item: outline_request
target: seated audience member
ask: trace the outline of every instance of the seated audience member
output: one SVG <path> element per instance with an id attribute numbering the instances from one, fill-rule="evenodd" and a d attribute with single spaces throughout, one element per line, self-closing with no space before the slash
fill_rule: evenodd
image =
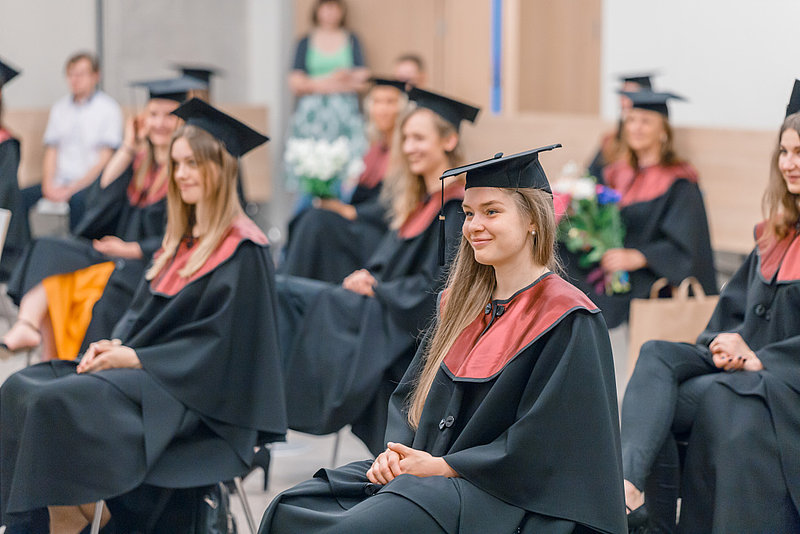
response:
<path id="1" fill-rule="evenodd" d="M 621 93 L 619 98 L 620 106 L 620 116 L 615 130 L 604 135 L 601 141 L 601 145 L 587 169 L 588 175 L 596 177 L 601 184 L 603 180 L 603 170 L 609 164 L 614 162 L 620 157 L 623 126 L 626 113 L 632 106 L 631 99 Z M 643 90 L 652 91 L 652 74 L 642 74 L 632 75 L 619 76 L 622 92 L 637 92 Z"/>
<path id="2" fill-rule="evenodd" d="M 346 276 L 363 265 L 373 253 L 387 229 L 385 208 L 379 200 L 382 182 L 389 164 L 390 148 L 398 114 L 406 106 L 405 84 L 396 80 L 374 79 L 374 85 L 365 99 L 365 109 L 369 119 L 368 128 L 372 142 L 364 158 L 364 170 L 348 204 L 334 198 L 316 199 L 315 206 L 298 214 L 289 224 L 289 233 L 283 264 L 279 272 L 291 275 L 338 283 Z"/>
<path id="3" fill-rule="evenodd" d="M 195 98 L 173 112 L 188 123 L 176 132 L 170 146 L 167 229 L 163 242 L 132 303 L 109 339 L 95 341 L 79 361 L 51 361 L 32 366 L 11 376 L 0 389 L 0 484 L 3 521 L 14 532 L 14 523 L 44 507 L 50 507 L 52 532 L 77 532 L 86 522 L 81 506 L 105 498 L 119 532 L 141 532 L 145 523 L 132 523 L 132 508 L 146 488 L 149 496 L 173 488 L 205 486 L 240 475 L 248 470 L 258 441 L 281 439 L 285 432 L 285 412 L 275 321 L 274 273 L 266 239 L 256 225 L 243 214 L 236 197 L 237 158 L 268 138 Z"/>
<path id="4" fill-rule="evenodd" d="M 391 398 L 383 451 L 375 459 L 352 463 L 338 469 L 320 469 L 313 478 L 277 496 L 266 512 L 259 532 L 275 534 L 298 532 L 436 533 L 541 532 L 621 532 L 625 531 L 614 371 L 608 334 L 601 312 L 587 297 L 552 271 L 558 269 L 554 250 L 556 221 L 549 186 L 537 154 L 554 146 L 449 170 L 444 177 L 467 172 L 461 243 L 447 284 L 439 300 L 437 319 Z"/>
<path id="5" fill-rule="evenodd" d="M 392 150 L 399 164 L 385 180 L 382 192 L 390 202 L 390 231 L 364 266 L 348 275 L 340 285 L 293 277 L 278 277 L 280 343 L 286 360 L 287 404 L 291 428 L 316 434 L 328 434 L 351 423 L 353 432 L 374 452 L 383 449 L 382 434 L 386 419 L 386 402 L 413 357 L 418 335 L 433 315 L 436 292 L 443 284 L 444 260 L 438 257 L 435 245 L 443 238 L 453 253 L 457 242 L 463 184 L 457 177 L 446 181 L 443 207 L 437 193 L 440 187 L 439 177 L 447 169 L 461 162 L 458 129 L 461 120 L 474 121 L 479 109 L 437 94 L 412 89 L 409 96 L 417 105 L 399 121 L 399 132 Z M 437 218 L 440 206 L 447 221 L 442 235 Z"/>
<path id="6" fill-rule="evenodd" d="M 101 77 L 97 58 L 89 53 L 81 52 L 69 58 L 66 65 L 66 73 L 71 92 L 55 103 L 51 110 L 44 137 L 45 151 L 43 166 L 43 177 L 41 185 L 28 188 L 23 191 L 27 210 L 43 197 L 52 202 L 69 202 L 70 231 L 74 229 L 82 217 L 86 206 L 86 189 L 100 174 L 120 144 L 123 122 L 120 107 L 111 97 L 96 87 Z"/>
<path id="7" fill-rule="evenodd" d="M 627 508 L 631 509 L 629 524 L 636 527 L 646 524 L 650 503 L 644 484 L 665 441 L 673 431 L 683 434 L 691 431 L 684 469 L 679 531 L 690 532 L 800 532 L 800 470 L 800 393 L 800 326 L 793 314 L 800 294 L 800 238 L 800 91 L 795 92 L 779 135 L 763 203 L 766 219 L 755 227 L 756 247 L 724 288 L 710 322 L 695 344 L 650 341 L 643 346 L 624 398 L 622 410 L 622 446 Z M 675 508 L 673 499 L 671 526 L 675 524 Z"/>
<path id="8" fill-rule="evenodd" d="M 608 250 L 601 259 L 602 276 L 609 277 L 619 270 L 629 273 L 630 292 L 607 295 L 604 290 L 598 291 L 590 280 L 595 273 L 579 267 L 576 255 L 563 250 L 562 254 L 570 280 L 585 292 L 599 305 L 610 329 L 627 322 L 631 298 L 647 298 L 653 282 L 665 276 L 671 285 L 678 285 L 685 277 L 694 276 L 699 280 L 707 294 L 717 294 L 716 278 L 707 221 L 702 195 L 697 183 L 697 173 L 692 165 L 678 157 L 673 148 L 673 135 L 668 118 L 667 102 L 675 95 L 643 91 L 635 93 L 622 93 L 632 100 L 632 108 L 626 113 L 623 128 L 623 143 L 624 157 L 604 169 L 604 182 L 622 195 L 619 203 L 622 221 L 625 228 L 624 247 Z"/>
<path id="9" fill-rule="evenodd" d="M 46 358 L 58 356 L 63 359 L 74 359 L 92 317 L 92 306 L 104 295 L 103 311 L 98 311 L 97 326 L 103 325 L 94 339 L 108 336 L 112 327 L 127 308 L 153 253 L 159 248 L 164 233 L 170 140 L 180 120 L 172 113 L 185 98 L 187 89 L 198 85 L 196 81 L 179 78 L 147 82 L 150 97 L 142 116 L 127 120 L 123 144 L 115 153 L 100 178 L 86 192 L 92 203 L 75 229 L 75 237 L 51 237 L 38 239 L 29 245 L 9 280 L 8 293 L 20 307 L 17 321 L 3 339 L 3 348 L 8 352 L 31 349 L 44 342 L 43 353 Z"/>
<path id="10" fill-rule="evenodd" d="M 19 71 L 0 60 L 0 207 L 11 211 L 11 217 L 7 231 L 0 261 L 0 282 L 7 281 L 25 246 L 30 240 L 30 233 L 18 182 L 18 170 L 20 159 L 20 142 L 5 127 L 3 121 L 3 103 L 2 92 L 5 85 L 18 75 Z"/>
<path id="11" fill-rule="evenodd" d="M 393 70 L 393 75 L 395 79 L 406 82 L 412 86 L 420 88 L 424 87 L 427 82 L 427 76 L 424 62 L 419 55 L 412 53 L 407 53 L 400 56 L 395 60 Z"/>

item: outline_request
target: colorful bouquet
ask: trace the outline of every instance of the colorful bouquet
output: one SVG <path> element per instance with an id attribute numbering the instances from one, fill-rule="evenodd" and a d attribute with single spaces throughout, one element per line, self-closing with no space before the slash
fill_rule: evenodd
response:
<path id="1" fill-rule="evenodd" d="M 290 165 L 295 175 L 300 177 L 300 185 L 303 191 L 315 197 L 326 198 L 333 198 L 338 196 L 338 190 L 343 172 L 350 162 L 350 148 L 346 137 L 342 136 L 333 141 L 309 138 L 289 138 L 285 153 L 285 162 Z"/>
<path id="2" fill-rule="evenodd" d="M 629 274 L 625 271 L 619 271 L 609 274 L 604 273 L 599 264 L 606 251 L 615 248 L 622 248 L 625 230 L 620 214 L 618 204 L 621 197 L 617 191 L 596 183 L 595 177 L 563 178 L 553 185 L 554 194 L 565 207 L 565 212 L 559 223 L 558 230 L 559 239 L 571 253 L 580 254 L 578 263 L 581 268 L 588 269 L 595 267 L 588 275 L 587 281 L 594 286 L 597 293 L 604 292 L 609 295 L 630 292 Z"/>

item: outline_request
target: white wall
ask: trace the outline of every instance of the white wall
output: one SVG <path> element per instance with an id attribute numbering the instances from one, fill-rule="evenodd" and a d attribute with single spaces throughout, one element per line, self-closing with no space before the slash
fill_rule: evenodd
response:
<path id="1" fill-rule="evenodd" d="M 601 110 L 604 117 L 611 119 L 617 116 L 618 106 L 616 73 L 655 69 L 663 73 L 655 79 L 656 87 L 682 94 L 691 100 L 687 103 L 675 103 L 670 110 L 673 123 L 681 125 L 690 125 L 766 129 L 777 129 L 784 115 L 794 78 L 800 77 L 800 46 L 797 38 L 800 27 L 800 0 L 605 0 L 603 10 L 602 96 Z"/>
<path id="2" fill-rule="evenodd" d="M 61 96 L 68 92 L 64 71 L 65 60 L 76 51 L 83 50 L 95 51 L 95 0 L 0 0 L 0 57 L 24 72 L 3 90 L 5 108 L 48 107 Z"/>

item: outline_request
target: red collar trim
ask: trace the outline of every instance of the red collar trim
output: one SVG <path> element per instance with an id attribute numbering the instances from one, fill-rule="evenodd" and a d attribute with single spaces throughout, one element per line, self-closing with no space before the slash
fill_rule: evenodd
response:
<path id="1" fill-rule="evenodd" d="M 698 177 L 697 172 L 692 165 L 685 163 L 669 166 L 655 165 L 635 170 L 626 161 L 618 161 L 608 166 L 604 172 L 606 184 L 621 193 L 622 197 L 619 203 L 620 207 L 636 203 L 649 201 L 664 195 L 678 179 L 685 179 L 693 183 L 697 183 Z"/>
<path id="2" fill-rule="evenodd" d="M 389 151 L 381 142 L 376 142 L 371 145 L 367 153 L 364 155 L 363 160 L 365 166 L 364 170 L 359 178 L 358 184 L 365 188 L 371 189 L 381 183 L 386 173 L 389 161 Z"/>
<path id="3" fill-rule="evenodd" d="M 179 273 L 186 265 L 192 253 L 190 244 L 188 239 L 182 240 L 173 259 L 162 272 L 157 275 L 151 283 L 151 291 L 172 297 L 189 284 L 211 272 L 233 255 L 243 241 L 251 241 L 259 245 L 265 245 L 269 242 L 266 237 L 256 225 L 247 216 L 239 216 L 231 225 L 218 246 L 201 268 L 188 278 L 182 277 Z M 155 258 L 161 255 L 163 248 L 156 253 Z"/>
<path id="4" fill-rule="evenodd" d="M 505 301 L 494 301 L 486 306 L 492 310 L 489 314 L 482 312 L 459 336 L 444 359 L 443 364 L 449 374 L 455 379 L 479 381 L 493 378 L 518 354 L 548 331 L 570 312 L 576 309 L 583 309 L 593 312 L 599 311 L 596 305 L 584 294 L 555 274 L 548 273 L 531 285 Z M 496 316 L 499 307 L 504 308 L 500 316 Z"/>
<path id="5" fill-rule="evenodd" d="M 420 204 L 417 208 L 406 220 L 400 228 L 398 232 L 398 236 L 403 239 L 409 239 L 419 235 L 429 228 L 437 216 L 442 202 L 440 194 L 433 194 L 425 202 Z M 455 199 L 464 199 L 464 185 L 458 181 L 448 186 L 444 190 L 444 204 Z"/>
<path id="6" fill-rule="evenodd" d="M 12 138 L 12 137 L 9 131 L 5 129 L 0 128 L 0 143 L 4 142 Z"/>
<path id="7" fill-rule="evenodd" d="M 800 241 L 798 232 L 791 233 L 779 241 L 772 238 L 762 239 L 766 231 L 766 222 L 761 222 L 756 226 L 755 233 L 758 245 L 759 263 L 760 272 L 765 281 L 789 282 L 800 281 Z"/>

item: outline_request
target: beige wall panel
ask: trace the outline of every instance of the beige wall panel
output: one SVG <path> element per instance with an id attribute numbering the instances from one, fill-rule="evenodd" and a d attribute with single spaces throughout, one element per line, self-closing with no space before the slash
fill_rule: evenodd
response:
<path id="1" fill-rule="evenodd" d="M 443 68 L 444 84 L 441 88 L 444 93 L 452 95 L 484 108 L 484 114 L 488 113 L 490 101 L 491 73 L 490 53 L 491 49 L 491 10 L 490 0 L 447 0 L 445 5 L 444 62 Z"/>
<path id="2" fill-rule="evenodd" d="M 519 111 L 539 111 L 585 113 L 599 113 L 599 89 L 601 46 L 601 0 L 526 0 L 519 3 L 519 78 L 518 101 Z"/>

